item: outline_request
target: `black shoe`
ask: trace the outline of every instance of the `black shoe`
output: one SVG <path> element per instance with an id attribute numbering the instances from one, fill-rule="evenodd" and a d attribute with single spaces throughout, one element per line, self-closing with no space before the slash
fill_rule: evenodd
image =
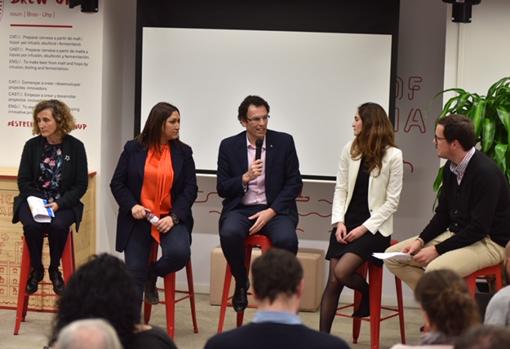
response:
<path id="1" fill-rule="evenodd" d="M 249 283 L 248 281 L 243 285 L 245 286 L 238 287 L 238 283 L 236 281 L 236 287 L 232 300 L 232 304 L 235 311 L 239 313 L 244 311 L 248 305 L 247 290 L 248 292 L 249 287 Z"/>
<path id="2" fill-rule="evenodd" d="M 35 269 L 31 268 L 31 269 L 27 283 L 26 287 L 26 291 L 28 294 L 32 294 L 36 292 L 38 289 L 38 283 L 43 280 L 44 274 L 44 269 Z"/>
<path id="3" fill-rule="evenodd" d="M 363 318 L 361 317 L 366 317 L 370 316 L 370 302 L 369 295 L 368 293 L 364 295 L 363 295 L 360 303 L 357 309 L 353 312 L 352 317 Z"/>
<path id="4" fill-rule="evenodd" d="M 52 269 L 54 268 L 50 268 L 48 269 L 49 275 L 49 277 L 52 283 L 55 294 L 60 295 L 63 293 L 64 289 L 64 281 L 62 277 L 62 275 L 58 268 Z"/>
<path id="5" fill-rule="evenodd" d="M 154 264 L 152 264 L 149 268 L 148 274 L 144 289 L 144 298 L 147 303 L 155 305 L 155 304 L 159 304 L 159 294 L 157 288 L 156 289 L 157 276 L 154 270 Z"/>

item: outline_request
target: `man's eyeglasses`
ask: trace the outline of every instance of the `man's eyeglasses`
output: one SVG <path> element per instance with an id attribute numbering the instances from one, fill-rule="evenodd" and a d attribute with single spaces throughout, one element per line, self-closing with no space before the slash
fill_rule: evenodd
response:
<path id="1" fill-rule="evenodd" d="M 440 137 L 436 135 L 434 135 L 434 142 L 436 143 L 440 140 L 446 140 L 446 138 L 444 137 Z"/>
<path id="2" fill-rule="evenodd" d="M 247 118 L 247 121 L 253 123 L 260 123 L 261 121 L 266 122 L 270 117 L 270 115 L 266 115 L 264 116 L 256 116 L 251 118 Z"/>

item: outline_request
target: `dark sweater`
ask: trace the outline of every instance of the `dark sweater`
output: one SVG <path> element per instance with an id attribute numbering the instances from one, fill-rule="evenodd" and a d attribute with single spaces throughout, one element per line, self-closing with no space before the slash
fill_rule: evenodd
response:
<path id="1" fill-rule="evenodd" d="M 458 185 L 456 175 L 450 171 L 450 160 L 444 165 L 443 184 L 434 216 L 420 235 L 425 244 L 448 229 L 456 235 L 436 245 L 437 252 L 441 254 L 470 245 L 488 236 L 496 243 L 504 247 L 510 239 L 510 193 L 508 183 L 503 173 L 494 161 L 477 150 L 469 162 L 460 185 Z"/>
<path id="2" fill-rule="evenodd" d="M 209 339 L 205 346 L 205 349 L 232 349 L 236 348 L 251 349 L 278 349 L 285 348 L 300 349 L 304 348 L 325 349 L 347 349 L 350 347 L 341 339 L 328 334 L 315 331 L 303 325 L 292 325 L 269 322 L 263 322 L 261 323 L 250 323 L 239 328 L 216 335 Z"/>

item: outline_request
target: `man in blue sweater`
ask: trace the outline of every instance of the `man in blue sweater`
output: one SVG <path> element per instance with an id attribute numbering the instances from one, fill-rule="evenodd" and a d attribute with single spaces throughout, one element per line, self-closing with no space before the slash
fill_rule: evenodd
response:
<path id="1" fill-rule="evenodd" d="M 231 349 L 235 348 L 252 349 L 274 349 L 287 348 L 298 349 L 303 348 L 326 349 L 348 349 L 348 345 L 341 339 L 328 334 L 315 331 L 303 325 L 297 314 L 303 290 L 303 269 L 294 254 L 285 250 L 273 248 L 254 261 L 252 266 L 253 288 L 258 305 L 258 309 L 251 323 L 241 327 L 215 336 L 209 339 L 204 349 Z"/>
<path id="2" fill-rule="evenodd" d="M 504 259 L 504 248 L 510 239 L 510 191 L 506 177 L 494 161 L 481 152 L 475 149 L 476 140 L 473 122 L 463 115 L 450 115 L 439 120 L 436 127 L 434 140 L 437 155 L 447 161 L 443 169 L 443 182 L 434 216 L 422 232 L 417 236 L 403 241 L 390 247 L 387 252 L 403 251 L 413 256 L 410 261 L 388 260 L 385 263 L 388 269 L 413 289 L 425 271 L 440 269 L 451 269 L 464 277 L 480 269 L 501 263 Z"/>

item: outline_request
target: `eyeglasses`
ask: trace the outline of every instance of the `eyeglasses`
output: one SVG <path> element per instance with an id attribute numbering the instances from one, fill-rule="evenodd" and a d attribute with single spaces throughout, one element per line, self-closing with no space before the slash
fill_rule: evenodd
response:
<path id="1" fill-rule="evenodd" d="M 270 115 L 265 115 L 263 116 L 258 116 L 250 118 L 247 118 L 247 121 L 255 124 L 258 123 L 262 122 L 260 121 L 267 122 L 270 117 Z"/>
<path id="2" fill-rule="evenodd" d="M 440 140 L 446 140 L 446 138 L 444 137 L 440 137 L 436 135 L 434 135 L 434 142 L 436 143 Z"/>

